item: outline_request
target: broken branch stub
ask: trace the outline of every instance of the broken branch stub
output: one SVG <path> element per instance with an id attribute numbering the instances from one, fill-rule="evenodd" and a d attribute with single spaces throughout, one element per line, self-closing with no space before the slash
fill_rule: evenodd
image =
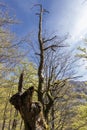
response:
<path id="1" fill-rule="evenodd" d="M 25 91 L 25 92 L 20 94 L 19 92 L 13 95 L 10 99 L 10 103 L 14 106 L 16 110 L 18 110 L 24 122 L 25 130 L 46 130 L 47 128 L 47 126 L 43 115 L 42 108 L 41 104 L 38 102 L 32 102 L 32 98 L 34 91 L 34 87 L 32 86 Z M 22 79 L 21 81 L 23 82 L 22 75 L 20 75 L 21 79 L 20 77 L 19 80 Z M 22 85 L 21 82 L 20 85 Z M 20 89 L 21 91 L 21 86 Z M 19 88 L 18 89 L 19 91 Z"/>

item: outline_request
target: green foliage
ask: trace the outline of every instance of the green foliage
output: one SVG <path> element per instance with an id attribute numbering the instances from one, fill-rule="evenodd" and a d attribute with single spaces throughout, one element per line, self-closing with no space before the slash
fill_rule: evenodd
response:
<path id="1" fill-rule="evenodd" d="M 79 46 L 77 49 L 79 50 L 79 53 L 75 55 L 78 57 L 83 58 L 87 58 L 87 49 L 85 47 L 83 48 Z"/>
<path id="2" fill-rule="evenodd" d="M 84 130 L 86 130 L 87 128 L 87 104 L 84 105 L 80 105 L 75 108 L 74 111 L 76 111 L 76 114 L 73 119 L 73 125 L 72 123 L 73 129 Z"/>
<path id="3" fill-rule="evenodd" d="M 17 93 L 18 89 L 17 91 L 18 87 L 18 82 L 19 76 L 21 72 L 20 68 L 18 67 L 14 68 L 15 71 L 13 72 L 16 72 L 11 75 L 9 76 L 11 77 L 6 80 L 3 76 L 3 84 L 1 85 L 0 92 L 0 107 L 1 105 L 0 110 L 0 125 L 2 126 L 4 120 L 5 120 L 5 124 L 4 128 L 5 126 L 4 130 L 7 130 L 9 126 L 9 122 L 10 124 L 10 128 L 12 128 L 12 124 L 15 118 L 17 122 L 16 126 L 17 124 L 16 128 L 17 126 L 16 130 L 20 128 L 21 123 L 21 119 L 19 113 L 16 117 L 15 114 L 15 109 L 11 106 L 9 102 L 9 98 L 14 94 Z M 38 82 L 36 74 L 37 74 L 37 71 L 35 67 L 32 63 L 26 62 L 28 63 L 24 62 L 20 64 L 22 65 L 20 66 L 23 66 L 24 70 L 24 81 L 23 86 L 24 90 L 23 91 L 33 85 L 35 88 L 36 90 L 37 88 L 37 86 Z M 37 100 L 36 95 L 35 93 L 34 98 L 34 100 Z"/>

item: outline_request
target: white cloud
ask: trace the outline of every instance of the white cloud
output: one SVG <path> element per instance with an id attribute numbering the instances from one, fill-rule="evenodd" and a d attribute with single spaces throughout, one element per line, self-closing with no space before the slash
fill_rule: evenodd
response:
<path id="1" fill-rule="evenodd" d="M 59 33 L 65 33 L 69 32 L 71 36 L 71 40 L 74 41 L 80 40 L 87 32 L 87 4 L 82 4 L 82 0 L 62 0 L 60 3 L 60 0 L 58 1 L 56 0 L 56 1 L 52 3 L 51 8 L 51 10 L 54 12 L 48 17 L 48 21 L 49 25 L 47 26 L 50 26 L 53 30 L 55 30 L 53 29 L 58 30 Z"/>

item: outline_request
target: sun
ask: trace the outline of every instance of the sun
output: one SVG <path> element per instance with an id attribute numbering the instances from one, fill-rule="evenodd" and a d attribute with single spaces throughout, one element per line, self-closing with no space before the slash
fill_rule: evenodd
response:
<path id="1" fill-rule="evenodd" d="M 78 14 L 76 18 L 75 19 L 74 27 L 73 28 L 71 32 L 72 32 L 72 36 L 74 40 L 79 39 L 77 40 L 81 40 L 87 32 L 87 6 L 84 7 L 83 5 L 81 9 L 80 7 L 80 11 L 79 9 Z"/>

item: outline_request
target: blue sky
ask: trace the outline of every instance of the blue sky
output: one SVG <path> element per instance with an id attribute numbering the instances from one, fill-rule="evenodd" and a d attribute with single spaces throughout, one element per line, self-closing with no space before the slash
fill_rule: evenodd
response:
<path id="1" fill-rule="evenodd" d="M 87 32 L 87 2 L 83 3 L 85 1 L 83 0 L 3 0 L 8 6 L 11 11 L 16 15 L 16 17 L 20 22 L 20 24 L 12 27 L 12 31 L 17 33 L 19 36 L 23 36 L 30 32 L 34 32 L 37 30 L 38 18 L 35 14 L 38 10 L 37 7 L 32 8 L 34 4 L 36 4 L 41 3 L 45 9 L 47 9 L 50 13 L 45 16 L 44 24 L 44 28 L 46 28 L 50 31 L 48 32 L 55 32 L 59 35 L 63 35 L 67 33 L 69 33 L 70 37 L 69 42 L 73 43 L 72 44 L 73 49 L 74 48 L 79 45 L 82 44 L 82 39 L 86 36 Z M 87 63 L 85 62 L 84 61 L 84 66 L 82 67 L 81 73 L 87 73 L 84 71 L 84 67 Z"/>
<path id="2" fill-rule="evenodd" d="M 21 24 L 17 26 L 15 26 L 14 31 L 16 31 L 22 35 L 22 34 L 26 34 L 25 33 L 35 29 L 37 24 L 36 21 L 37 17 L 36 17 L 35 13 L 37 9 L 36 8 L 30 9 L 32 8 L 34 4 L 41 3 L 43 4 L 43 7 L 47 9 L 50 13 L 51 14 L 48 14 L 46 18 L 45 27 L 46 27 L 51 31 L 55 31 L 61 34 L 67 33 L 68 31 L 72 38 L 72 40 L 80 40 L 78 39 L 83 38 L 86 33 L 87 27 L 86 20 L 87 22 L 87 3 L 82 4 L 84 0 L 2 0 L 6 3 L 7 3 L 11 11 L 15 14 L 19 21 L 21 21 Z"/>

